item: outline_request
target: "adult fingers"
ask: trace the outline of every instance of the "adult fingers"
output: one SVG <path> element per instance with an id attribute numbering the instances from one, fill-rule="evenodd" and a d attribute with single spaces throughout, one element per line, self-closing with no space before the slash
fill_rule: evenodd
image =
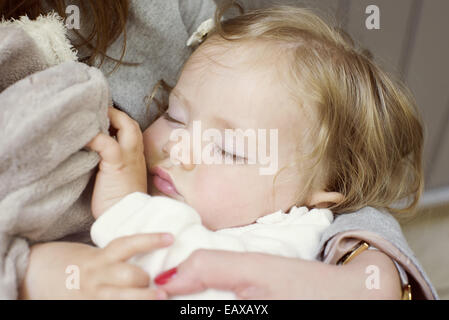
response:
<path id="1" fill-rule="evenodd" d="M 137 122 L 131 118 L 125 113 L 112 107 L 109 107 L 108 112 L 108 116 L 111 122 L 112 126 L 118 130 L 117 133 L 118 142 L 121 148 L 125 150 L 133 151 L 142 147 L 142 133 L 139 126 Z"/>
<path id="2" fill-rule="evenodd" d="M 156 277 L 155 282 L 165 291 L 170 295 L 178 295 L 199 292 L 209 288 L 233 291 L 237 296 L 242 298 L 257 297 L 261 298 L 266 295 L 266 288 L 263 283 L 263 276 L 259 275 L 257 271 L 263 264 L 263 257 L 268 255 L 253 253 L 240 253 L 227 251 L 209 250 L 197 250 L 176 268 L 167 271 Z"/>
<path id="3" fill-rule="evenodd" d="M 107 285 L 100 288 L 97 294 L 97 299 L 104 300 L 162 300 L 167 298 L 167 294 L 163 290 L 155 288 L 131 288 L 125 289 Z"/>
<path id="4" fill-rule="evenodd" d="M 100 133 L 92 139 L 86 146 L 92 150 L 98 152 L 101 157 L 103 161 L 113 165 L 117 164 L 121 164 L 122 160 L 122 154 L 118 142 L 113 138 L 104 133 Z"/>
<path id="5" fill-rule="evenodd" d="M 150 283 L 150 275 L 141 268 L 135 265 L 128 263 L 117 263 L 110 266 L 108 266 L 102 270 L 101 275 L 101 283 L 110 285 L 118 287 L 129 288 L 142 288 L 149 287 Z"/>
<path id="6" fill-rule="evenodd" d="M 107 260 L 111 262 L 125 261 L 138 254 L 147 252 L 170 245 L 173 241 L 173 237 L 171 234 L 163 233 L 154 233 L 150 234 L 140 234 L 122 237 L 112 240 L 104 249 L 104 254 Z"/>

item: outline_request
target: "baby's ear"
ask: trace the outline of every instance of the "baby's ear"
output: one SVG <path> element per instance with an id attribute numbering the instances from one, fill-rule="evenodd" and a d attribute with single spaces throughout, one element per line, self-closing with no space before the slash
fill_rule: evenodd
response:
<path id="1" fill-rule="evenodd" d="M 310 207 L 319 208 L 327 208 L 331 206 L 339 203 L 344 200 L 344 195 L 338 192 L 331 192 L 320 190 L 311 193 L 307 201 L 306 202 L 306 206 Z"/>

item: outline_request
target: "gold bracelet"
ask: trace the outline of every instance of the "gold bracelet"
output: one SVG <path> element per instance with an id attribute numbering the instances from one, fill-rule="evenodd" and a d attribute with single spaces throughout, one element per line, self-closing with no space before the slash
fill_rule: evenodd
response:
<path id="1" fill-rule="evenodd" d="M 411 286 L 410 284 L 406 284 L 402 289 L 402 296 L 401 300 L 412 300 Z"/>
<path id="2" fill-rule="evenodd" d="M 338 260 L 337 265 L 343 265 L 349 262 L 358 255 L 362 252 L 369 248 L 369 244 L 368 243 L 364 241 L 360 241 L 352 250 L 347 253 L 342 257 Z"/>
<path id="3" fill-rule="evenodd" d="M 360 241 L 354 248 L 338 260 L 337 265 L 344 265 L 348 263 L 357 256 L 371 246 L 368 243 L 364 241 Z M 408 283 L 402 286 L 402 281 L 401 283 L 401 288 L 402 292 L 401 296 L 401 300 L 412 300 L 411 285 Z"/>

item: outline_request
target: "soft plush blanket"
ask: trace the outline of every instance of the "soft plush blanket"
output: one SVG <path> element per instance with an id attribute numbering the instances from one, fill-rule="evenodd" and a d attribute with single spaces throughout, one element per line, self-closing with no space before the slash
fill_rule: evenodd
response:
<path id="1" fill-rule="evenodd" d="M 24 27 L 22 23 L 1 23 L 0 28 L 0 299 L 14 299 L 18 297 L 18 287 L 27 267 L 29 246 L 36 242 L 54 240 L 87 230 L 93 221 L 90 209 L 90 201 L 93 177 L 100 157 L 94 152 L 88 151 L 83 147 L 101 131 L 108 132 L 107 108 L 110 102 L 107 81 L 99 70 L 74 61 L 73 51 L 66 42 L 45 41 L 49 39 L 57 39 L 63 30 L 50 26 L 48 30 L 39 28 L 54 34 L 47 39 L 45 35 L 36 36 Z M 56 22 L 50 18 L 50 23 Z"/>

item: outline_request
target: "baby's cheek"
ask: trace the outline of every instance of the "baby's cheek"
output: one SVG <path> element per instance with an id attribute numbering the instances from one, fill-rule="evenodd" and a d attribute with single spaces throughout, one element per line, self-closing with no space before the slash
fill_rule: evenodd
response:
<path id="1" fill-rule="evenodd" d="M 228 168 L 217 167 L 214 171 L 213 165 L 200 171 L 196 178 L 195 189 L 196 197 L 194 206 L 201 216 L 205 226 L 213 230 L 248 224 L 254 222 L 255 216 L 264 209 L 259 207 L 261 203 L 257 190 L 254 189 L 255 181 L 245 176 L 245 172 L 236 167 L 233 171 Z"/>

